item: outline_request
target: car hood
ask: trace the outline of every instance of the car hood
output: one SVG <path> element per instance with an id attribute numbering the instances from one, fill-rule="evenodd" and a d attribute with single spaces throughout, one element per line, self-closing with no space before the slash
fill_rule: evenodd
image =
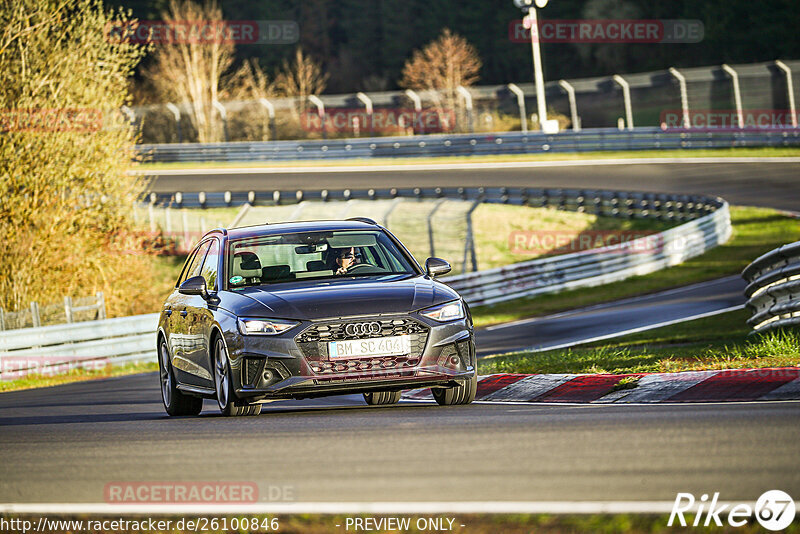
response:
<path id="1" fill-rule="evenodd" d="M 239 294 L 257 302 L 261 306 L 247 306 L 246 314 L 266 317 L 314 320 L 350 316 L 407 313 L 458 298 L 458 294 L 447 286 L 423 276 L 410 278 L 382 280 L 368 279 L 297 282 L 248 288 Z"/>

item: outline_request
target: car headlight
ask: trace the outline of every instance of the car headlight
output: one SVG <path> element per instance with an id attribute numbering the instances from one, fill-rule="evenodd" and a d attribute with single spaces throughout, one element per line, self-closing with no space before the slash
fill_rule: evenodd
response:
<path id="1" fill-rule="evenodd" d="M 244 335 L 278 335 L 296 326 L 301 323 L 295 321 L 272 319 L 248 318 L 238 318 L 238 323 L 239 331 Z"/>
<path id="2" fill-rule="evenodd" d="M 464 303 L 460 300 L 458 300 L 435 306 L 421 311 L 420 314 L 431 319 L 441 322 L 445 322 L 464 318 L 465 316 Z"/>

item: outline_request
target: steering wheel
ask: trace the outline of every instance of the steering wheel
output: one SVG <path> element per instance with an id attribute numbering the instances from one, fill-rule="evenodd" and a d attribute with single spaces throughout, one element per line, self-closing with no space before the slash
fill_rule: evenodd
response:
<path id="1" fill-rule="evenodd" d="M 365 264 L 356 264 L 352 266 L 348 269 L 347 273 L 356 273 L 360 271 L 364 271 L 364 269 L 372 270 L 373 269 L 380 269 L 375 266 L 370 264 L 363 263 Z"/>

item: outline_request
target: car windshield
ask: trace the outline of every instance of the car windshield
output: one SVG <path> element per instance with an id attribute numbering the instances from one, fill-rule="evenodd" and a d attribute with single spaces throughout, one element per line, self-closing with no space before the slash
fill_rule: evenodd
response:
<path id="1" fill-rule="evenodd" d="M 228 246 L 228 285 L 232 288 L 279 283 L 301 280 L 327 279 L 347 277 L 368 277 L 392 275 L 410 275 L 416 272 L 410 260 L 406 256 L 385 233 L 379 230 L 348 230 L 338 231 L 291 233 L 234 240 Z"/>

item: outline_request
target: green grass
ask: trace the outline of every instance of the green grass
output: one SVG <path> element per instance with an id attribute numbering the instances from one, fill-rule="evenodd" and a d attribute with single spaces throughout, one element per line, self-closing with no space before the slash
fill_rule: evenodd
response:
<path id="1" fill-rule="evenodd" d="M 76 369 L 67 373 L 51 375 L 47 374 L 31 375 L 18 379 L 10 380 L 0 380 L 0 392 L 4 392 L 53 386 L 75 382 L 93 380 L 111 377 L 158 371 L 158 362 L 141 362 L 127 364 L 119 366 L 109 366 L 104 369 L 92 370 Z"/>
<path id="2" fill-rule="evenodd" d="M 473 307 L 473 318 L 476 326 L 480 327 L 527 318 L 658 291 L 740 273 L 750 262 L 762 254 L 784 244 L 800 240 L 800 221 L 787 217 L 772 209 L 745 207 L 731 207 L 733 234 L 728 242 L 682 264 L 653 273 L 602 286 L 572 290 L 529 298 L 522 298 L 489 306 Z"/>
<path id="3" fill-rule="evenodd" d="M 705 149 L 679 150 L 664 150 L 562 153 L 467 156 L 406 158 L 379 158 L 282 161 L 278 162 L 266 161 L 240 162 L 193 162 L 143 163 L 136 168 L 141 171 L 152 170 L 189 168 L 194 169 L 276 167 L 350 166 L 355 165 L 388 165 L 454 163 L 508 162 L 531 161 L 567 161 L 595 159 L 642 158 L 678 157 L 683 158 L 715 157 L 800 157 L 800 148 L 789 147 L 785 148 L 764 147 L 755 148 Z"/>
<path id="4" fill-rule="evenodd" d="M 535 353 L 525 352 L 491 356 L 478 361 L 479 374 L 504 373 L 601 373 L 619 374 L 659 372 L 674 372 L 692 370 L 778 367 L 800 366 L 800 333 L 792 331 L 770 333 L 762 335 L 748 336 L 750 330 L 745 322 L 749 315 L 747 311 L 740 310 L 605 341 L 569 349 Z M 618 387 L 634 387 L 634 380 L 631 384 L 618 384 Z"/>

